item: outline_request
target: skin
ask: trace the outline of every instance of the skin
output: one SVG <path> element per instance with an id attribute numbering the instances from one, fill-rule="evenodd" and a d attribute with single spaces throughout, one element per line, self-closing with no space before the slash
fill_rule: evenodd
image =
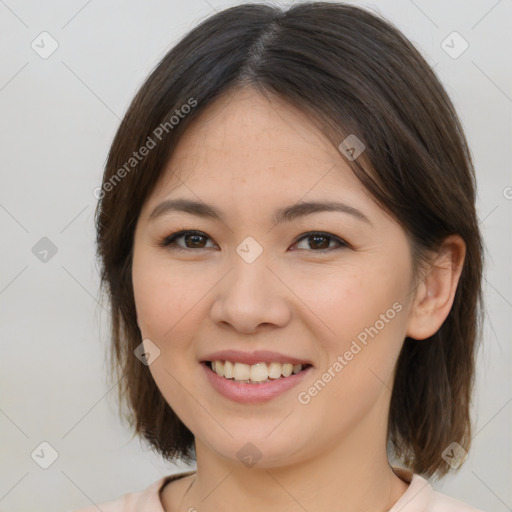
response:
<path id="1" fill-rule="evenodd" d="M 194 508 L 202 512 L 225 511 L 388 511 L 409 486 L 394 473 L 386 455 L 386 430 L 395 364 L 406 335 L 421 340 L 437 332 L 451 308 L 465 253 L 464 243 L 457 235 L 448 238 L 418 283 L 414 280 L 409 241 L 402 227 L 376 204 L 350 170 L 345 159 L 303 114 L 276 98 L 270 100 L 248 87 L 220 97 L 194 120 L 181 139 L 153 193 L 147 199 L 136 225 L 132 273 L 138 323 L 143 339 L 150 339 L 162 351 L 149 368 L 166 401 L 195 436 L 198 474 L 167 484 L 160 497 L 167 512 Z M 303 383 L 268 402 L 256 405 L 235 403 L 212 389 L 198 360 L 210 352 L 229 348 L 243 350 L 273 350 L 313 362 L 314 369 Z M 309 388 L 345 352 L 363 329 L 372 325 L 398 300 L 403 309 L 307 404 L 298 403 L 297 394 Z M 274 210 L 301 201 L 326 199 L 345 202 L 365 213 L 371 224 L 341 212 L 320 212 L 277 225 L 270 220 Z M 175 211 L 149 221 L 152 210 L 165 199 L 180 196 L 213 204 L 224 212 L 225 223 Z M 236 253 L 236 247 L 249 235 L 262 246 L 263 253 L 250 265 Z M 176 240 L 183 251 L 159 246 L 160 240 L 182 229 L 200 230 L 207 238 Z M 263 454 L 256 466 L 246 467 L 236 454 L 249 441 Z M 346 248 L 335 240 L 303 238 L 310 231 L 323 231 L 349 243 Z"/>

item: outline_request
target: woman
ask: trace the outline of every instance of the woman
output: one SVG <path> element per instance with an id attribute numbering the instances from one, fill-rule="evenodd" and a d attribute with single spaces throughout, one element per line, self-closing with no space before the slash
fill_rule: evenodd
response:
<path id="1" fill-rule="evenodd" d="M 426 479 L 459 468 L 467 456 L 471 439 L 470 407 L 476 350 L 481 330 L 482 243 L 475 211 L 475 179 L 471 158 L 457 114 L 438 79 L 411 43 L 393 25 L 362 9 L 344 4 L 313 2 L 284 9 L 251 3 L 221 11 L 197 26 L 165 56 L 133 99 L 112 145 L 98 197 L 97 238 L 103 281 L 111 303 L 113 362 L 133 429 L 167 460 L 197 461 L 197 470 L 163 478 L 145 490 L 98 506 L 105 512 L 122 511 L 306 510 L 399 511 L 476 511 L 473 507 L 435 491 Z"/>

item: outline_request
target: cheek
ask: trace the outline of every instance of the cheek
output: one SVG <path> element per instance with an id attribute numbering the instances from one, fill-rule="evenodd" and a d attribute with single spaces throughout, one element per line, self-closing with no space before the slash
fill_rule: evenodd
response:
<path id="1" fill-rule="evenodd" d="M 194 408 L 194 401 L 190 399 L 190 392 L 194 396 L 199 396 L 199 392 L 193 389 L 195 378 L 193 372 L 202 370 L 199 365 L 183 364 L 183 361 L 195 361 L 190 337 L 198 323 L 197 315 L 204 315 L 205 311 L 201 309 L 201 299 L 211 286 L 202 279 L 198 279 L 194 272 L 179 270 L 175 265 L 171 268 L 165 263 L 160 262 L 146 254 L 140 254 L 137 258 L 134 254 L 132 277 L 137 314 L 143 338 L 152 340 L 159 348 L 161 354 L 148 366 L 153 379 L 167 402 L 189 429 L 197 429 L 197 425 L 187 421 L 198 416 L 198 410 Z"/>
<path id="2" fill-rule="evenodd" d="M 162 340 L 173 332 L 176 326 L 194 310 L 194 306 L 204 297 L 211 286 L 206 279 L 199 278 L 199 274 L 187 269 L 182 269 L 151 259 L 142 257 L 133 260 L 132 277 L 137 315 L 143 334 L 148 337 Z"/>
<path id="3" fill-rule="evenodd" d="M 406 319 L 404 299 L 407 288 L 406 274 L 391 271 L 384 260 L 362 266 L 354 266 L 334 269 L 329 276 L 309 275 L 308 279 L 302 279 L 296 288 L 298 297 L 304 298 L 305 307 L 314 313 L 308 315 L 312 322 L 310 329 L 314 331 L 321 360 L 321 371 L 337 375 L 330 380 L 338 382 L 328 386 L 337 399 L 350 402 L 362 392 L 366 391 L 372 395 L 379 392 L 391 373 L 403 342 Z"/>
<path id="4" fill-rule="evenodd" d="M 302 303 L 299 307 L 304 311 L 309 310 L 309 315 L 318 327 L 317 332 L 319 336 L 324 336 L 334 344 L 345 342 L 355 337 L 367 327 L 379 320 L 379 315 L 392 307 L 393 303 L 401 298 L 405 283 L 401 283 L 396 276 L 384 271 L 379 262 L 369 264 L 360 264 L 327 269 L 327 271 L 305 273 L 298 279 L 294 279 L 293 288 Z"/>

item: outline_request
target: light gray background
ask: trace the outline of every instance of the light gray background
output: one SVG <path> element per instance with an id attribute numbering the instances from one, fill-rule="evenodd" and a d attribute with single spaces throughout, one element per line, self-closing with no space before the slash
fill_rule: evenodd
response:
<path id="1" fill-rule="evenodd" d="M 0 117 L 1 153 L 0 223 L 2 235 L 0 277 L 1 356 L 0 361 L 0 511 L 64 511 L 112 499 L 126 492 L 141 490 L 163 476 L 184 469 L 167 464 L 145 448 L 119 423 L 113 392 L 106 384 L 104 356 L 108 333 L 106 312 L 97 303 L 99 281 L 94 256 L 93 214 L 96 202 L 92 192 L 101 182 L 102 170 L 111 140 L 128 103 L 152 67 L 182 35 L 212 12 L 240 2 L 215 0 L 165 1 L 32 1 L 0 0 Z M 512 419 L 511 350 L 512 282 L 510 269 L 512 190 L 510 163 L 512 92 L 510 57 L 512 38 L 512 1 L 387 0 L 379 2 L 353 2 L 377 10 L 396 24 L 419 48 L 443 81 L 459 112 L 469 140 L 478 175 L 478 212 L 487 247 L 485 290 L 487 315 L 483 348 L 479 354 L 475 409 L 475 433 L 469 457 L 459 472 L 434 485 L 437 489 L 489 512 L 512 511 Z M 440 43 L 455 30 L 469 43 L 469 48 L 455 60 L 444 51 Z M 30 454 L 45 440 L 58 452 L 58 459 L 47 469 L 40 468 Z M 60 46 L 45 60 L 30 47 L 43 30 L 49 32 Z M 32 253 L 33 246 L 44 236 L 56 245 L 58 252 L 44 264 Z"/>

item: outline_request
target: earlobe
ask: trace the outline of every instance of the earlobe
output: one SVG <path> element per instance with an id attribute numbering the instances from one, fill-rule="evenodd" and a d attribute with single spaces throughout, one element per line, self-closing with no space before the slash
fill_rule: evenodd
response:
<path id="1" fill-rule="evenodd" d="M 459 235 L 450 235 L 444 241 L 429 269 L 417 288 L 413 305 L 410 311 L 406 334 L 410 338 L 422 340 L 434 335 L 439 329 L 447 317 L 452 306 L 462 270 L 465 257 L 466 247 L 465 243 Z"/>

